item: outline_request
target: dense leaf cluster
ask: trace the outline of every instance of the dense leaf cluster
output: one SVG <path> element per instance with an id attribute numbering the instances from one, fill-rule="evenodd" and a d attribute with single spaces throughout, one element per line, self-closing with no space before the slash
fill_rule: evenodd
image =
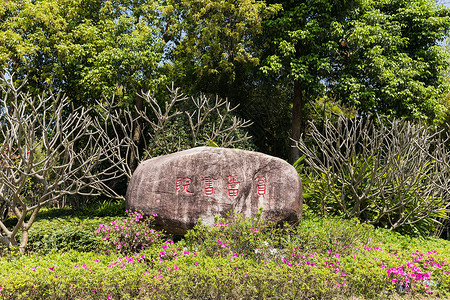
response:
<path id="1" fill-rule="evenodd" d="M 28 76 L 30 91 L 36 95 L 46 89 L 62 91 L 77 105 L 94 105 L 96 101 L 115 94 L 122 104 L 141 110 L 146 106 L 137 94 L 142 90 L 151 91 L 153 95 L 166 95 L 165 86 L 173 82 L 190 94 L 211 93 L 230 100 L 233 105 L 240 104 L 239 115 L 254 122 L 251 130 L 260 149 L 287 158 L 287 137 L 299 138 L 309 118 L 318 118 L 313 112 L 320 97 L 359 111 L 438 122 L 444 120 L 447 113 L 447 104 L 444 97 L 448 89 L 447 75 L 448 56 L 441 43 L 450 28 L 449 10 L 430 0 L 362 1 L 325 1 L 319 0 L 287 1 L 275 0 L 261 1 L 247 0 L 169 1 L 151 0 L 125 1 L 73 0 L 19 1 L 1 0 L 0 5 L 0 67 L 16 74 L 19 81 Z M 299 155 L 293 147 L 293 158 Z"/>

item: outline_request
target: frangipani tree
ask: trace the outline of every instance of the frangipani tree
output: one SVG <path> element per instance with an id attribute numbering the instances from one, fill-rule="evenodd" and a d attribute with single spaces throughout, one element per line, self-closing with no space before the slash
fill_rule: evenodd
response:
<path id="1" fill-rule="evenodd" d="M 336 214 L 348 219 L 356 218 L 373 225 L 396 230 L 407 228 L 426 233 L 440 228 L 442 221 L 449 218 L 450 206 L 450 151 L 448 147 L 449 136 L 442 131 L 432 132 L 430 126 L 399 119 L 387 121 L 387 125 L 378 120 L 378 126 L 372 119 L 362 117 L 351 119 L 340 117 L 335 124 L 326 118 L 323 132 L 311 122 L 308 145 L 305 138 L 296 141 L 296 146 L 302 155 L 305 166 L 303 174 L 305 190 L 308 194 L 305 203 L 320 214 Z M 301 168 L 300 159 L 296 165 Z"/>
<path id="2" fill-rule="evenodd" d="M 17 218 L 17 222 L 11 230 L 0 220 L 0 242 L 8 247 L 18 246 L 20 252 L 24 253 L 28 238 L 28 232 L 36 218 L 41 207 L 66 195 L 73 194 L 95 195 L 101 192 L 108 193 L 108 187 L 102 183 L 101 178 L 109 178 L 116 175 L 111 171 L 114 166 L 110 164 L 108 168 L 100 171 L 96 169 L 99 164 L 108 159 L 106 150 L 109 146 L 110 154 L 116 145 L 103 145 L 98 142 L 104 139 L 104 133 L 96 120 L 90 117 L 87 109 L 81 108 L 69 110 L 70 104 L 65 96 L 44 93 L 40 96 L 35 98 L 23 92 L 25 80 L 22 85 L 16 88 L 13 83 L 12 76 L 2 77 L 1 85 L 0 132 L 0 200 L 8 205 L 11 211 Z M 20 242 L 16 238 L 21 231 Z"/>

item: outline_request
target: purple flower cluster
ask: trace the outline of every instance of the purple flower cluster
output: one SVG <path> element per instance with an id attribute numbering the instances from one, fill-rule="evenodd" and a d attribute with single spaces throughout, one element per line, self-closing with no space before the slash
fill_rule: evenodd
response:
<path id="1" fill-rule="evenodd" d="M 387 278 L 392 285 L 399 292 L 406 293 L 411 292 L 414 287 L 416 291 L 425 292 L 432 295 L 431 286 L 438 284 L 433 279 L 432 274 L 434 270 L 441 270 L 443 274 L 449 275 L 450 272 L 443 270 L 443 264 L 449 264 L 445 261 L 441 263 L 436 262 L 432 255 L 438 253 L 435 251 L 429 251 L 425 254 L 417 251 L 411 253 L 411 259 L 397 266 L 387 266 L 376 257 L 374 259 L 374 264 L 386 271 Z M 327 251 L 330 257 L 319 257 L 316 252 L 310 253 L 303 253 L 298 248 L 294 248 L 290 256 L 282 257 L 282 263 L 291 267 L 299 267 L 303 266 L 319 268 L 326 268 L 331 270 L 342 278 L 342 287 L 346 287 L 346 282 L 345 278 L 349 276 L 344 269 L 341 261 L 342 255 L 338 253 L 332 254 L 331 250 Z M 384 250 L 379 247 L 367 247 L 357 248 L 356 251 L 370 252 L 373 251 L 383 252 Z M 393 258 L 397 260 L 402 260 L 397 254 L 388 254 Z M 369 266 L 368 272 L 371 271 Z M 356 259 L 356 252 L 354 256 Z M 389 263 L 392 265 L 392 261 Z"/>
<path id="2" fill-rule="evenodd" d="M 118 266 L 123 269 L 125 269 L 127 265 L 133 264 L 134 263 L 138 263 L 145 260 L 144 259 L 147 257 L 144 255 L 135 254 L 132 256 L 119 257 L 117 261 L 113 263 L 112 263 L 107 267 L 114 267 Z"/>
<path id="3" fill-rule="evenodd" d="M 152 217 L 145 219 L 140 212 L 127 211 L 129 218 L 122 221 L 123 222 L 114 221 L 109 224 L 100 224 L 99 228 L 96 232 L 103 240 L 112 244 L 116 252 L 127 253 L 137 252 L 146 248 L 157 242 L 159 239 L 160 233 L 150 228 Z"/>
<path id="4" fill-rule="evenodd" d="M 411 253 L 412 261 L 408 260 L 403 264 L 397 267 L 393 267 L 389 268 L 384 264 L 379 267 L 385 269 L 394 287 L 404 292 L 409 292 L 414 285 L 418 285 L 425 290 L 427 294 L 434 294 L 430 289 L 430 283 L 434 283 L 431 272 L 423 271 L 427 269 L 435 270 L 437 269 L 442 270 L 442 264 L 435 261 L 431 254 L 436 254 L 436 251 L 428 251 L 425 255 L 417 250 Z M 400 259 L 396 254 L 391 254 L 391 256 Z M 446 274 L 450 273 L 447 271 L 442 271 Z"/>

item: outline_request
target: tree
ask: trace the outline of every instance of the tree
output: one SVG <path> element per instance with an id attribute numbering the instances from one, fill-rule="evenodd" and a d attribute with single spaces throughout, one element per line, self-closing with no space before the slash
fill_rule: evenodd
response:
<path id="1" fill-rule="evenodd" d="M 334 62 L 337 66 L 332 84 L 333 94 L 347 105 L 358 108 L 362 112 L 376 113 L 391 117 L 399 117 L 425 121 L 429 123 L 440 123 L 445 117 L 447 109 L 442 95 L 448 93 L 449 85 L 445 75 L 448 74 L 449 56 L 439 41 L 443 40 L 450 30 L 449 10 L 436 5 L 434 1 L 398 1 L 371 1 L 361 7 L 356 18 L 348 23 L 347 27 L 342 30 L 343 37 L 340 41 L 339 55 L 335 56 Z"/>
<path id="2" fill-rule="evenodd" d="M 0 64 L 3 69 L 14 71 L 19 79 L 27 76 L 29 91 L 38 93 L 42 90 L 64 91 L 72 101 L 86 101 L 91 104 L 93 100 L 100 99 L 104 96 L 110 96 L 115 93 L 132 103 L 137 91 L 154 89 L 163 80 L 157 71 L 162 58 L 164 47 L 159 21 L 159 15 L 162 9 L 157 1 L 109 1 L 91 0 L 9 1 L 3 0 L 1 4 L 0 17 L 2 21 L 0 28 Z"/>
<path id="3" fill-rule="evenodd" d="M 340 100 L 345 105 L 352 106 L 362 113 L 376 112 L 394 116 L 433 120 L 440 119 L 445 108 L 439 103 L 439 94 L 444 89 L 442 77 L 446 64 L 441 49 L 437 44 L 438 40 L 443 38 L 450 28 L 449 24 L 448 10 L 434 5 L 433 1 L 418 0 L 414 1 L 397 0 L 393 1 L 334 1 L 308 0 L 300 3 L 292 1 L 268 1 L 272 3 L 282 3 L 284 9 L 277 16 L 265 23 L 266 35 L 271 38 L 273 47 L 267 55 L 262 70 L 266 73 L 276 72 L 293 80 L 293 107 L 291 136 L 293 140 L 298 140 L 305 128 L 305 106 L 321 95 L 327 94 Z M 299 156 L 298 149 L 293 146 L 290 159 L 293 163 Z"/>
<path id="4" fill-rule="evenodd" d="M 161 105 L 158 100 L 148 92 L 140 95 L 151 109 L 140 111 L 138 118 L 143 120 L 142 124 L 145 129 L 144 140 L 148 142 L 141 149 L 133 138 L 135 118 L 132 112 L 128 107 L 120 108 L 113 99 L 100 107 L 104 118 L 102 122 L 105 126 L 105 133 L 101 142 L 106 147 L 111 164 L 118 167 L 120 173 L 130 179 L 134 171 L 131 157 L 137 157 L 139 161 L 199 146 L 228 147 L 236 147 L 245 148 L 249 146 L 248 142 L 249 137 L 245 129 L 252 123 L 238 118 L 232 114 L 236 107 L 232 107 L 229 101 L 218 97 L 212 98 L 205 95 L 190 98 L 181 93 L 179 88 L 173 87 L 169 89 L 170 99 Z M 180 112 L 179 107 L 184 108 Z M 131 151 L 135 155 L 129 155 Z"/>
<path id="5" fill-rule="evenodd" d="M 137 96 L 143 90 L 157 90 L 161 84 L 166 85 L 165 78 L 159 71 L 164 51 L 162 15 L 164 10 L 159 1 L 148 0 L 136 1 L 69 0 L 31 1 L 14 1 L 0 0 L 0 20 L 0 68 L 15 72 L 18 79 L 28 78 L 27 88 L 30 93 L 37 95 L 43 90 L 65 93 L 75 105 L 91 106 L 104 97 L 108 98 L 115 94 L 117 100 L 138 110 L 143 110 L 144 100 Z M 142 145 L 142 131 L 141 120 L 136 118 L 134 137 L 138 145 Z M 137 165 L 137 158 L 133 158 L 134 169 Z"/>
<path id="6" fill-rule="evenodd" d="M 352 119 L 340 117 L 336 125 L 328 120 L 323 133 L 311 123 L 312 130 L 308 133 L 313 145 L 307 145 L 303 139 L 295 143 L 303 156 L 303 161 L 306 165 L 302 171 L 309 195 L 305 203 L 315 212 L 322 215 L 339 215 L 348 219 L 355 218 L 376 226 L 408 232 L 432 233 L 439 225 L 435 218 L 447 219 L 450 206 L 449 196 L 450 184 L 450 152 L 446 145 L 449 138 L 442 130 L 433 133 L 427 124 L 415 124 L 406 120 L 392 119 L 387 124 L 375 125 L 373 120 L 363 117 Z"/>
<path id="7" fill-rule="evenodd" d="M 201 1 L 197 0 L 186 0 L 182 1 L 173 1 L 174 12 L 178 15 L 178 21 L 171 37 L 174 44 L 170 57 L 172 64 L 168 66 L 179 85 L 190 87 L 192 92 L 202 92 L 215 94 L 232 99 L 243 97 L 236 94 L 249 69 L 259 64 L 259 50 L 255 45 L 255 41 L 262 32 L 262 20 L 279 10 L 280 5 L 266 5 L 264 1 L 246 0 L 233 1 L 229 0 L 224 1 L 216 0 Z"/>
<path id="8" fill-rule="evenodd" d="M 41 207 L 51 202 L 57 201 L 66 195 L 75 194 L 95 195 L 101 193 L 113 195 L 106 185 L 102 184 L 102 178 L 109 178 L 117 176 L 113 170 L 114 165 L 102 170 L 96 169 L 102 162 L 110 160 L 107 154 L 113 152 L 119 146 L 111 144 L 100 144 L 106 138 L 97 121 L 89 117 L 88 110 L 81 108 L 76 109 L 72 108 L 69 114 L 64 113 L 68 105 L 67 97 L 52 93 L 48 95 L 44 93 L 37 97 L 33 97 L 21 91 L 26 81 L 20 86 L 16 88 L 13 83 L 13 76 L 8 78 L 2 77 L 0 84 L 2 91 L 0 122 L 1 126 L 0 131 L 0 199 L 3 203 L 7 203 L 11 211 L 17 218 L 17 222 L 11 230 L 0 220 L 0 242 L 8 247 L 18 246 L 20 252 L 24 253 L 28 238 L 28 232 L 35 220 Z M 16 239 L 19 232 L 21 233 L 20 242 Z"/>
<path id="9" fill-rule="evenodd" d="M 119 178 L 129 179 L 134 172 L 132 158 L 142 159 L 151 158 L 154 154 L 158 155 L 206 144 L 225 147 L 247 142 L 249 136 L 242 130 L 249 126 L 250 122 L 236 118 L 232 113 L 234 109 L 228 101 L 218 98 L 212 99 L 203 95 L 195 98 L 188 98 L 174 88 L 169 89 L 171 96 L 162 108 L 150 92 L 140 95 L 152 109 L 150 112 L 144 110 L 136 117 L 130 107 L 122 107 L 113 97 L 104 103 L 98 102 L 99 116 L 90 117 L 89 110 L 82 107 L 76 108 L 68 102 L 68 98 L 51 92 L 34 97 L 28 93 L 24 93 L 26 80 L 18 88 L 14 84 L 13 75 L 9 75 L 0 82 L 2 100 L 0 110 L 0 203 L 6 203 L 11 211 L 17 218 L 17 223 L 10 230 L 0 218 L 0 242 L 8 247 L 18 246 L 20 252 L 24 253 L 28 239 L 28 232 L 42 207 L 49 203 L 56 202 L 66 195 L 100 195 L 124 199 L 124 196 L 117 193 L 111 188 L 110 183 Z M 142 152 L 133 137 L 136 118 L 142 118 L 148 136 L 145 140 L 150 142 Z M 184 111 L 179 111 L 176 104 L 191 102 L 194 108 Z M 17 241 L 17 234 L 21 233 L 20 242 Z"/>

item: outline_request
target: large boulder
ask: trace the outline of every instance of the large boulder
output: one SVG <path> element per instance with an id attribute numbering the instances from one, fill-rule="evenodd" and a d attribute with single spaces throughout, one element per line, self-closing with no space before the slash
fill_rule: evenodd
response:
<path id="1" fill-rule="evenodd" d="M 156 225 L 167 232 L 175 234 L 185 234 L 187 230 L 193 227 L 201 217 L 203 224 L 213 225 L 215 216 L 225 217 L 230 211 L 241 213 L 246 217 L 255 216 L 262 207 L 262 217 L 275 222 L 295 222 L 300 219 L 302 211 L 302 185 L 299 176 L 294 168 L 284 160 L 260 153 L 235 149 L 204 147 L 200 147 L 150 159 L 141 163 L 132 176 L 127 192 L 126 200 L 128 209 L 141 211 L 146 215 L 157 214 Z"/>

